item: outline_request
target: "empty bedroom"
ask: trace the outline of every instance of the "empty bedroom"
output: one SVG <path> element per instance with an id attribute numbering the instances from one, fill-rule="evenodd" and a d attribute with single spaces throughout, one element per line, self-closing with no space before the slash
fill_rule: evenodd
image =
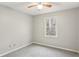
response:
<path id="1" fill-rule="evenodd" d="M 0 57 L 79 57 L 79 2 L 0 2 Z"/>

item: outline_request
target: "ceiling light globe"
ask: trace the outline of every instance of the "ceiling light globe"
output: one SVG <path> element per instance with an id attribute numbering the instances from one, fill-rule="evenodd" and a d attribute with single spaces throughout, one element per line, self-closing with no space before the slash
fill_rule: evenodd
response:
<path id="1" fill-rule="evenodd" d="M 43 6 L 42 5 L 38 5 L 37 8 L 39 9 L 43 9 Z"/>

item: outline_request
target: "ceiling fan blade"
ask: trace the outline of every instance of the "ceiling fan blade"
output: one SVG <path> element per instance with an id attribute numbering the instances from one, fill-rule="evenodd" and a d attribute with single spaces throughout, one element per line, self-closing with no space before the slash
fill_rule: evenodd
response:
<path id="1" fill-rule="evenodd" d="M 43 6 L 51 8 L 49 7 L 53 7 L 52 6 L 51 4 L 43 4 Z"/>
<path id="2" fill-rule="evenodd" d="M 28 8 L 31 8 L 36 6 L 38 5 L 32 5 L 28 6 Z"/>

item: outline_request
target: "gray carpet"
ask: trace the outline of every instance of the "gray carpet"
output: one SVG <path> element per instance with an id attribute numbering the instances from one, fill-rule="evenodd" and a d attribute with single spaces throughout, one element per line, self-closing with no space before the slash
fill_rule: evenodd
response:
<path id="1" fill-rule="evenodd" d="M 74 53 L 66 51 L 53 48 L 46 47 L 39 45 L 36 44 L 32 44 L 26 47 L 11 53 L 4 56 L 2 57 L 79 57 L 79 54 Z"/>

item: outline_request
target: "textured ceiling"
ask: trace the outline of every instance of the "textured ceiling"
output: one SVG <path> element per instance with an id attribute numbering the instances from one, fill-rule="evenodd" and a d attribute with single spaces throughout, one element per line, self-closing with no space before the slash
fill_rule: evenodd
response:
<path id="1" fill-rule="evenodd" d="M 54 12 L 63 10 L 68 9 L 79 7 L 79 3 L 77 2 L 52 2 L 52 4 L 55 4 L 51 7 L 53 8 L 45 8 L 40 10 L 35 7 L 30 9 L 27 8 L 27 6 L 32 2 L 0 2 L 1 5 L 7 6 L 14 9 L 27 14 L 32 15 L 37 15 L 50 12 Z"/>

